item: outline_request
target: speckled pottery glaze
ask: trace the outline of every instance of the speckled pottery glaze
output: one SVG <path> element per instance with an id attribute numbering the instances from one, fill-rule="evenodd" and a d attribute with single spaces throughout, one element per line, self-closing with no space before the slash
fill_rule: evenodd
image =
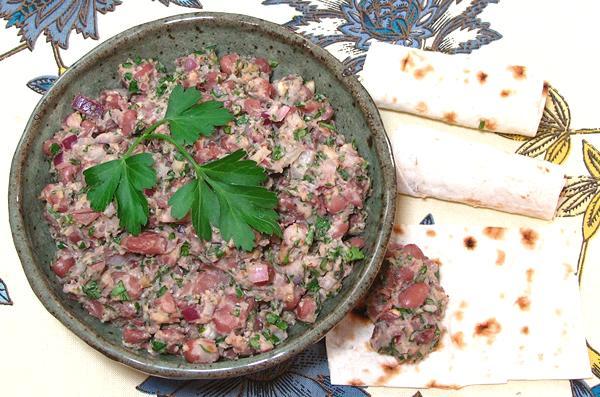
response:
<path id="1" fill-rule="evenodd" d="M 31 287 L 47 310 L 84 341 L 110 358 L 146 373 L 162 377 L 184 379 L 233 377 L 265 370 L 281 364 L 321 338 L 348 313 L 369 288 L 382 263 L 394 218 L 396 188 L 394 163 L 390 145 L 377 109 L 371 98 L 355 77 L 343 75 L 343 65 L 326 51 L 278 25 L 251 17 L 220 13 L 191 13 L 167 18 L 134 27 L 104 42 L 72 66 L 40 101 L 29 120 L 12 162 L 8 197 L 11 228 L 15 245 Z M 42 144 L 58 129 L 63 118 L 69 113 L 71 100 L 78 93 L 95 97 L 102 89 L 118 87 L 117 65 L 132 56 L 155 57 L 172 69 L 174 59 L 209 44 L 216 44 L 218 54 L 234 51 L 244 55 L 255 55 L 277 60 L 279 64 L 274 73 L 276 79 L 291 72 L 316 81 L 317 91 L 328 96 L 335 110 L 338 129 L 349 140 L 354 139 L 361 155 L 369 161 L 373 187 L 371 195 L 367 202 L 368 220 L 364 234 L 366 259 L 357 264 L 338 295 L 326 301 L 316 323 L 307 325 L 298 324 L 291 328 L 289 338 L 271 351 L 256 356 L 207 364 L 189 364 L 180 356 L 154 355 L 121 346 L 121 330 L 110 324 L 102 323 L 85 312 L 78 303 L 67 297 L 49 266 L 56 248 L 43 217 L 44 205 L 38 198 L 43 187 L 51 181 L 48 160 L 42 153 Z"/>

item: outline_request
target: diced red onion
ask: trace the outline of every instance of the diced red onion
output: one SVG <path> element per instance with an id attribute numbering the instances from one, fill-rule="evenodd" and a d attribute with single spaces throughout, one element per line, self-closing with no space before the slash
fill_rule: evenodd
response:
<path id="1" fill-rule="evenodd" d="M 99 103 L 89 98 L 82 95 L 77 95 L 74 99 L 72 103 L 72 108 L 90 117 L 96 118 L 100 118 L 103 116 L 104 110 L 103 106 Z"/>
<path id="2" fill-rule="evenodd" d="M 265 282 L 269 280 L 269 269 L 268 265 L 263 263 L 251 265 L 248 269 L 248 278 L 251 282 L 256 284 Z"/>
<path id="3" fill-rule="evenodd" d="M 59 152 L 53 159 L 53 164 L 56 166 L 62 163 L 63 161 L 63 152 Z"/>
<path id="4" fill-rule="evenodd" d="M 200 318 L 200 316 L 196 309 L 192 307 L 186 307 L 186 308 L 182 310 L 182 314 L 185 320 L 189 322 L 189 321 L 193 321 Z"/>
<path id="5" fill-rule="evenodd" d="M 111 256 L 106 259 L 106 263 L 110 266 L 116 266 L 125 264 L 127 262 L 127 258 L 121 255 L 115 255 Z"/>
<path id="6" fill-rule="evenodd" d="M 189 57 L 185 60 L 184 67 L 185 71 L 191 71 L 197 67 L 198 66 L 196 62 L 193 58 Z"/>
<path id="7" fill-rule="evenodd" d="M 77 142 L 78 138 L 76 135 L 70 135 L 63 139 L 61 143 L 64 149 L 67 150 L 71 149 L 73 144 L 76 142 Z"/>

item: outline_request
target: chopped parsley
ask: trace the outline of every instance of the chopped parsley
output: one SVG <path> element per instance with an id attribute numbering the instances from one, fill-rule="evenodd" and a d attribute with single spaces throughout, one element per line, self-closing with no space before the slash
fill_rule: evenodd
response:
<path id="1" fill-rule="evenodd" d="M 165 349 L 167 345 L 165 342 L 157 340 L 153 340 L 151 344 L 152 346 L 152 348 L 155 352 L 162 353 Z"/>
<path id="2" fill-rule="evenodd" d="M 266 340 L 270 342 L 274 345 L 276 345 L 280 343 L 280 339 L 275 335 L 268 329 L 265 329 L 262 333 Z"/>
<path id="3" fill-rule="evenodd" d="M 250 345 L 253 349 L 258 350 L 260 347 L 260 336 L 259 334 L 255 334 L 249 339 L 249 343 Z"/>
<path id="4" fill-rule="evenodd" d="M 283 148 L 279 145 L 275 145 L 272 152 L 272 159 L 275 161 L 277 161 L 283 158 L 284 153 Z"/>
<path id="5" fill-rule="evenodd" d="M 245 295 L 244 294 L 243 290 L 240 288 L 241 287 L 236 285 L 235 290 L 235 291 L 237 298 L 241 298 Z"/>
<path id="6" fill-rule="evenodd" d="M 243 125 L 248 123 L 249 122 L 249 118 L 247 114 L 243 114 L 243 115 L 238 116 L 235 120 L 236 125 Z"/>
<path id="7" fill-rule="evenodd" d="M 180 249 L 180 254 L 182 257 L 186 257 L 189 256 L 190 252 L 190 243 L 186 241 L 186 242 L 183 243 Z"/>
<path id="8" fill-rule="evenodd" d="M 358 248 L 353 246 L 348 250 L 347 250 L 344 256 L 344 259 L 348 262 L 350 262 L 364 259 L 365 257 L 364 253 Z"/>
<path id="9" fill-rule="evenodd" d="M 340 168 L 338 171 L 343 180 L 348 181 L 350 177 L 350 176 L 347 170 L 346 169 Z"/>
<path id="10" fill-rule="evenodd" d="M 271 313 L 267 313 L 266 318 L 267 322 L 270 324 L 274 325 L 278 328 L 282 330 L 286 330 L 288 327 L 288 323 L 283 320 L 277 314 Z"/>
<path id="11" fill-rule="evenodd" d="M 308 132 L 306 128 L 302 128 L 304 129 L 298 129 L 294 131 L 293 135 L 295 140 L 298 141 L 302 140 L 307 134 Z"/>
<path id="12" fill-rule="evenodd" d="M 326 237 L 331 225 L 329 219 L 325 217 L 318 217 L 316 222 L 315 225 L 315 229 L 317 238 L 322 239 Z"/>
<path id="13" fill-rule="evenodd" d="M 122 301 L 129 301 L 130 299 L 125 286 L 122 280 L 119 280 L 118 282 L 111 292 L 111 297 L 116 298 L 117 298 Z"/>
<path id="14" fill-rule="evenodd" d="M 52 144 L 50 147 L 50 153 L 54 156 L 56 156 L 59 152 L 60 154 L 61 149 L 60 145 L 56 143 L 52 143 Z"/>
<path id="15" fill-rule="evenodd" d="M 321 121 L 317 124 L 320 126 L 328 129 L 332 131 L 337 131 L 336 127 L 332 124 L 322 121 Z"/>
<path id="16" fill-rule="evenodd" d="M 306 286 L 307 290 L 314 293 L 318 292 L 320 290 L 320 286 L 318 282 L 317 278 L 313 278 Z"/>
<path id="17" fill-rule="evenodd" d="M 138 83 L 136 80 L 132 80 L 129 84 L 128 87 L 128 91 L 133 94 L 136 94 L 140 92 L 139 85 L 138 87 Z"/>
<path id="18" fill-rule="evenodd" d="M 163 285 L 158 291 L 157 293 L 157 297 L 159 298 L 164 295 L 167 291 L 168 289 L 167 287 Z"/>
<path id="19" fill-rule="evenodd" d="M 88 297 L 93 300 L 99 299 L 101 295 L 100 287 L 99 287 L 97 282 L 95 280 L 91 280 L 81 287 L 84 294 Z"/>

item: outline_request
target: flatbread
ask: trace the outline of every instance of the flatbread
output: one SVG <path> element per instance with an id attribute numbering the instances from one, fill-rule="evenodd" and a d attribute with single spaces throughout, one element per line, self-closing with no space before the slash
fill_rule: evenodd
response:
<path id="1" fill-rule="evenodd" d="M 546 161 L 506 152 L 492 146 L 455 137 L 431 126 L 402 126 L 388 133 L 393 149 L 398 178 L 398 192 L 416 197 L 432 197 L 444 200 L 464 203 L 478 207 L 484 207 L 548 220 L 553 219 L 565 181 L 563 167 Z"/>
<path id="2" fill-rule="evenodd" d="M 447 54 L 374 41 L 370 46 L 361 76 L 363 83 L 379 107 L 418 115 L 472 128 L 535 137 L 543 112 L 547 95 L 547 86 L 541 76 L 531 69 L 496 59 L 490 59 L 481 55 Z"/>
<path id="3" fill-rule="evenodd" d="M 373 326 L 367 319 L 351 313 L 327 335 L 327 350 L 332 384 L 425 388 L 430 387 L 457 388 L 469 385 L 505 383 L 509 380 L 579 379 L 591 376 L 588 364 L 578 286 L 574 271 L 576 264 L 576 233 L 554 227 L 539 229 L 459 227 L 460 226 L 396 226 L 393 239 L 402 244 L 416 243 L 429 258 L 440 261 L 441 283 L 450 299 L 443 323 L 447 329 L 439 348 L 419 363 L 398 365 L 394 358 L 376 353 L 370 348 L 369 341 Z"/>

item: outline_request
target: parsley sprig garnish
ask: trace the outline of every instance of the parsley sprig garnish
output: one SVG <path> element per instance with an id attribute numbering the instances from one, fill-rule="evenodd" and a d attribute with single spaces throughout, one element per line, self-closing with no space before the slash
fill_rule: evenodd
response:
<path id="1" fill-rule="evenodd" d="M 104 211 L 111 202 L 115 201 L 120 225 L 132 234 L 137 235 L 148 221 L 149 210 L 144 190 L 153 188 L 156 183 L 156 173 L 153 167 L 153 156 L 149 153 L 132 154 L 141 142 L 154 139 L 166 141 L 173 145 L 194 171 L 195 178 L 177 190 L 169 200 L 174 218 L 181 219 L 191 212 L 191 220 L 198 236 L 205 240 L 211 240 L 213 227 L 218 228 L 224 241 L 233 240 L 236 246 L 245 250 L 252 250 L 256 244 L 254 230 L 264 233 L 281 235 L 277 214 L 274 210 L 277 204 L 277 195 L 261 186 L 267 178 L 266 172 L 253 161 L 245 159 L 246 151 L 239 150 L 215 161 L 199 165 L 185 147 L 194 143 L 200 135 L 211 136 L 217 126 L 224 126 L 233 119 L 233 115 L 218 101 L 199 102 L 202 94 L 194 88 L 184 89 L 179 85 L 172 90 L 165 117 L 145 129 L 121 158 L 90 167 L 84 171 L 85 180 L 89 187 L 87 194 L 91 207 L 96 211 Z M 155 133 L 156 128 L 166 123 L 170 128 L 171 135 Z"/>

